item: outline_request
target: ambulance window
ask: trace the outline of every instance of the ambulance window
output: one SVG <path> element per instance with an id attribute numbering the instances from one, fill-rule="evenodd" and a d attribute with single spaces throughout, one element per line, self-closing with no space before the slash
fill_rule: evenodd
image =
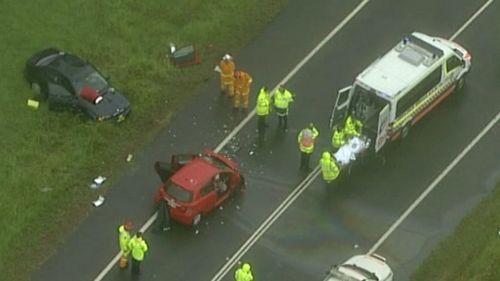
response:
<path id="1" fill-rule="evenodd" d="M 462 62 L 459 58 L 455 56 L 452 56 L 447 60 L 446 65 L 446 71 L 449 72 L 451 71 L 462 64 Z"/>
<path id="2" fill-rule="evenodd" d="M 414 104 L 423 96 L 428 92 L 434 87 L 440 83 L 441 79 L 441 72 L 442 68 L 438 67 L 424 79 L 417 84 L 398 101 L 397 110 L 396 115 L 399 116 L 407 110 Z"/>

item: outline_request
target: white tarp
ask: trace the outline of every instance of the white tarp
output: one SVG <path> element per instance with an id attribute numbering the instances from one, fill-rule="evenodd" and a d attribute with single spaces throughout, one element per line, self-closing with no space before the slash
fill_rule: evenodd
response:
<path id="1" fill-rule="evenodd" d="M 352 161 L 356 160 L 356 155 L 360 153 L 365 150 L 369 146 L 369 142 L 365 140 L 358 137 L 354 137 L 349 139 L 346 144 L 339 148 L 337 152 L 334 153 L 334 157 L 341 166 L 346 166 Z"/>

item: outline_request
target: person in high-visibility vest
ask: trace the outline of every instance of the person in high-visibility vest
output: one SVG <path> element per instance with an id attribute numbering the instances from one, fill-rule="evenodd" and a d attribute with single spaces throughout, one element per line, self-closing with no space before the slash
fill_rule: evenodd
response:
<path id="1" fill-rule="evenodd" d="M 250 88 L 252 81 L 252 77 L 247 73 L 240 70 L 235 72 L 235 83 L 234 81 L 235 93 L 233 103 L 234 109 L 239 109 L 241 104 L 242 109 L 246 111 L 248 108 L 248 103 Z"/>
<path id="2" fill-rule="evenodd" d="M 273 97 L 274 101 L 274 107 L 275 107 L 278 118 L 279 124 L 278 122 L 278 126 L 280 129 L 283 123 L 283 130 L 287 130 L 288 126 L 287 122 L 287 118 L 289 109 L 289 105 L 294 99 L 294 94 L 293 94 L 282 85 L 280 85 L 280 86 L 276 92 L 275 92 Z"/>
<path id="3" fill-rule="evenodd" d="M 128 256 L 130 252 L 130 249 L 128 244 L 130 240 L 130 232 L 133 226 L 131 221 L 128 221 L 118 227 L 119 239 L 119 244 L 121 255 L 119 262 L 119 267 L 122 269 L 126 268 L 128 264 Z"/>
<path id="4" fill-rule="evenodd" d="M 343 145 L 346 143 L 346 138 L 344 130 L 341 126 L 337 125 L 335 125 L 333 129 L 332 137 L 331 142 L 334 149 L 338 149 Z"/>
<path id="5" fill-rule="evenodd" d="M 234 78 L 235 64 L 233 59 L 231 55 L 227 54 L 225 54 L 219 64 L 220 76 L 220 83 L 221 93 L 224 94 L 224 93 L 228 95 L 229 97 L 233 97 L 234 93 Z"/>
<path id="6" fill-rule="evenodd" d="M 340 170 L 337 164 L 334 160 L 330 153 L 331 152 L 325 151 L 320 159 L 320 163 L 322 174 L 323 180 L 329 183 L 334 180 L 339 176 L 340 172 Z"/>
<path id="7" fill-rule="evenodd" d="M 347 138 L 355 136 L 358 137 L 361 135 L 361 130 L 363 126 L 362 122 L 359 120 L 350 115 L 346 119 L 344 127 L 344 132 Z"/>
<path id="8" fill-rule="evenodd" d="M 256 113 L 258 117 L 257 130 L 258 128 L 258 135 L 259 143 L 262 144 L 264 138 L 265 130 L 267 126 L 266 120 L 268 115 L 269 115 L 271 108 L 271 102 L 267 87 L 262 87 L 259 92 L 257 97 L 256 108 Z"/>
<path id="9" fill-rule="evenodd" d="M 300 169 L 306 170 L 310 170 L 309 163 L 310 155 L 313 153 L 315 140 L 319 135 L 319 131 L 315 127 L 313 123 L 310 123 L 308 127 L 301 130 L 298 136 L 298 141 L 300 152 L 301 152 Z"/>
<path id="10" fill-rule="evenodd" d="M 129 247 L 131 252 L 132 260 L 132 267 L 131 272 L 134 276 L 140 274 L 140 265 L 144 258 L 145 252 L 149 251 L 148 250 L 148 246 L 144 239 L 143 240 L 143 235 L 140 231 L 136 233 L 136 234 L 129 242 Z"/>
<path id="11" fill-rule="evenodd" d="M 250 265 L 248 263 L 244 263 L 242 266 L 235 271 L 235 281 L 253 281 L 253 274 L 252 274 Z"/>

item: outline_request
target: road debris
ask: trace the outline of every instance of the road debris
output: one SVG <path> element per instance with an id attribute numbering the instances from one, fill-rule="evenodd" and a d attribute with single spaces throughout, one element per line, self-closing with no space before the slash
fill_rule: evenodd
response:
<path id="1" fill-rule="evenodd" d="M 101 206 L 104 202 L 105 199 L 104 198 L 102 195 L 99 195 L 97 199 L 91 203 L 96 207 L 97 207 Z"/>

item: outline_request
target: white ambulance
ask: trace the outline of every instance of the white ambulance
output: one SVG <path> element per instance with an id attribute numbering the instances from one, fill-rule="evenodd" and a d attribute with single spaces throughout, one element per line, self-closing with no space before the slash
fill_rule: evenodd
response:
<path id="1" fill-rule="evenodd" d="M 373 151 L 377 152 L 386 144 L 387 140 L 395 140 L 399 137 L 406 137 L 411 127 L 445 98 L 453 92 L 461 89 L 464 85 L 466 74 L 471 70 L 471 54 L 457 43 L 444 39 L 415 32 L 407 36 L 387 53 L 375 61 L 360 74 L 356 78 L 352 86 L 341 89 L 338 93 L 335 105 L 330 118 L 330 126 L 344 123 L 347 116 L 352 116 L 363 123 L 362 135 Z"/>

